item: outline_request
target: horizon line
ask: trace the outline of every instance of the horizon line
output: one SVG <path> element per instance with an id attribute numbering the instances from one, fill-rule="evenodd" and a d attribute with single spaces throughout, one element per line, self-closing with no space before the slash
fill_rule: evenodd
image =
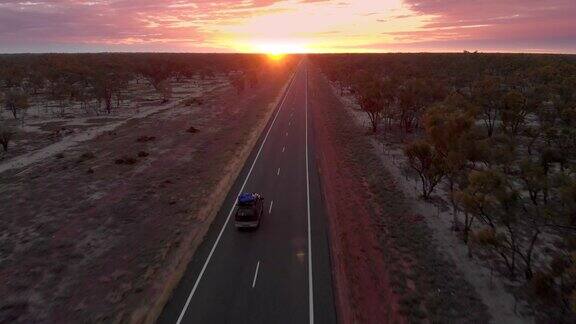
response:
<path id="1" fill-rule="evenodd" d="M 576 52 L 556 52 L 552 51 L 548 52 L 537 52 L 505 51 L 482 51 L 476 50 L 472 51 L 468 50 L 462 50 L 460 51 L 387 51 L 369 51 L 359 52 L 361 51 L 341 52 L 337 51 L 331 52 L 294 52 L 278 53 L 256 52 L 191 52 L 177 51 L 173 52 L 167 51 L 81 51 L 75 52 L 69 51 L 55 52 L 0 52 L 0 55 L 36 55 L 59 54 L 183 54 L 226 55 L 312 55 L 341 55 L 384 54 L 519 54 L 542 55 L 576 55 Z"/>

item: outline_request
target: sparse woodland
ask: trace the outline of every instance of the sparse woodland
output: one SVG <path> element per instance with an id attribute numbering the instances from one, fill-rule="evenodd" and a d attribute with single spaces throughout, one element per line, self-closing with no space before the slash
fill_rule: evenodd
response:
<path id="1" fill-rule="evenodd" d="M 20 323 L 54 322 L 62 323 L 145 322 L 144 317 L 154 318 L 161 309 L 167 292 L 177 283 L 185 265 L 205 236 L 218 207 L 250 152 L 288 81 L 298 57 L 272 62 L 264 55 L 208 54 L 78 54 L 0 55 L 0 279 L 0 322 Z"/>
<path id="2" fill-rule="evenodd" d="M 133 91 L 137 86 L 152 89 L 157 93 L 158 105 L 171 101 L 173 90 L 171 84 L 185 82 L 197 82 L 217 76 L 223 77 L 240 93 L 257 85 L 259 77 L 266 70 L 262 68 L 267 61 L 265 56 L 232 54 L 228 55 L 188 54 L 149 54 L 117 53 L 115 54 L 37 54 L 0 55 L 0 104 L 5 113 L 0 114 L 0 138 L 4 152 L 10 148 L 12 138 L 18 133 L 18 129 L 26 123 L 32 109 L 39 115 L 55 118 L 66 118 L 80 114 L 84 116 L 105 116 L 119 111 L 128 106 L 128 98 L 139 95 Z M 202 98 L 193 98 L 190 103 L 201 104 Z"/>
<path id="3" fill-rule="evenodd" d="M 470 258 L 476 255 L 489 256 L 506 277 L 523 284 L 527 298 L 536 311 L 553 314 L 556 321 L 571 318 L 576 311 L 576 55 L 485 54 L 465 52 L 461 54 L 385 54 L 363 55 L 316 55 L 313 60 L 336 87 L 340 95 L 352 95 L 370 122 L 368 132 L 376 134 L 396 134 L 402 139 L 407 165 L 419 179 L 422 199 L 431 200 L 443 189 L 447 195 L 455 232 L 470 249 Z M 545 246 L 542 242 L 553 242 Z"/>

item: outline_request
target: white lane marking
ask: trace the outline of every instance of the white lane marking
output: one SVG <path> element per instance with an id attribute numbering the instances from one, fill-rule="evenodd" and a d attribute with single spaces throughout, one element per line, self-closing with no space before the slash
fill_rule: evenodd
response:
<path id="1" fill-rule="evenodd" d="M 256 156 L 242 185 L 237 195 L 234 197 L 235 201 L 231 208 L 227 217 L 205 262 L 199 274 L 183 308 L 177 320 L 176 324 L 180 324 L 181 323 L 186 311 L 195 292 L 210 260 L 220 240 L 234 210 L 236 203 L 236 197 L 242 193 L 247 182 L 259 157 L 262 150 L 270 132 L 274 125 L 278 115 L 281 110 L 293 84 L 296 75 L 296 71 L 291 80 L 287 90 L 280 104 L 280 106 L 274 117 L 262 142 Z"/>
<path id="2" fill-rule="evenodd" d="M 278 176 L 280 173 L 280 168 L 278 168 L 277 173 Z"/>
<path id="3" fill-rule="evenodd" d="M 289 126 L 291 126 L 291 121 L 289 121 Z"/>
<path id="4" fill-rule="evenodd" d="M 282 150 L 282 152 L 285 152 L 285 145 Z"/>
<path id="5" fill-rule="evenodd" d="M 255 286 L 258 274 L 260 261 L 258 261 L 257 264 L 254 275 L 252 286 L 253 289 Z"/>
<path id="6" fill-rule="evenodd" d="M 272 209 L 273 205 L 273 201 L 274 203 L 273 199 L 270 204 L 269 210 L 269 214 L 271 214 Z"/>
<path id="7" fill-rule="evenodd" d="M 288 136 L 288 132 L 286 132 L 285 136 Z"/>
<path id="8" fill-rule="evenodd" d="M 309 177 L 308 148 L 308 67 L 306 64 L 306 82 L 305 101 L 306 119 L 305 117 L 306 131 L 306 170 L 307 192 L 307 212 L 308 234 L 308 259 L 309 295 L 309 323 L 312 324 L 314 323 L 314 314 L 313 291 L 313 284 L 312 261 L 311 234 L 310 209 L 310 200 Z"/>

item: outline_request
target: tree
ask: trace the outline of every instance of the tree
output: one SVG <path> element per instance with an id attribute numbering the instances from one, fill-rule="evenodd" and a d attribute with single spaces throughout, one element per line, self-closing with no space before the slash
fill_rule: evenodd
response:
<path id="1" fill-rule="evenodd" d="M 372 133 L 376 133 L 379 125 L 382 119 L 382 114 L 383 110 L 382 99 L 378 87 L 377 83 L 374 81 L 369 81 L 358 86 L 357 97 L 361 108 L 368 116 L 370 120 Z"/>
<path id="2" fill-rule="evenodd" d="M 31 91 L 34 95 L 37 95 L 39 91 L 43 89 L 45 85 L 45 80 L 44 75 L 40 72 L 34 72 L 29 75 L 27 82 L 27 86 Z"/>
<path id="3" fill-rule="evenodd" d="M 153 87 L 162 97 L 162 103 L 169 101 L 172 93 L 171 88 L 167 83 L 174 74 L 176 69 L 175 65 L 169 59 L 163 58 L 151 58 L 146 61 L 137 67 L 137 71 L 146 78 Z"/>
<path id="4" fill-rule="evenodd" d="M 244 90 L 246 81 L 244 76 L 239 74 L 235 74 L 230 77 L 231 83 L 236 90 L 237 94 L 240 95 Z"/>
<path id="5" fill-rule="evenodd" d="M 6 108 L 12 112 L 14 118 L 17 119 L 19 114 L 23 114 L 25 110 L 29 107 L 28 95 L 22 91 L 16 90 L 9 90 L 5 95 L 4 100 L 4 104 Z"/>
<path id="6" fill-rule="evenodd" d="M 457 94 L 452 94 L 443 101 L 427 110 L 423 117 L 423 121 L 427 139 L 433 145 L 435 150 L 443 161 L 445 175 L 448 181 L 450 193 L 450 197 L 453 213 L 453 226 L 455 230 L 458 229 L 458 209 L 454 194 L 457 186 L 461 183 L 466 174 L 465 169 L 467 163 L 468 147 L 477 145 L 476 144 L 471 131 L 475 121 L 476 109 L 468 100 L 461 95 Z"/>
<path id="7" fill-rule="evenodd" d="M 400 112 L 400 122 L 405 132 L 410 132 L 415 128 L 419 126 L 419 118 L 424 109 L 430 104 L 444 97 L 444 90 L 441 84 L 433 83 L 421 78 L 412 78 L 405 82 L 400 88 L 399 100 Z"/>
<path id="8" fill-rule="evenodd" d="M 528 113 L 528 103 L 527 99 L 523 95 L 523 94 L 517 91 L 509 91 L 503 98 L 503 104 L 501 110 L 501 121 L 502 129 L 506 132 L 512 135 L 517 135 L 522 125 L 524 124 L 526 116 Z"/>
<path id="9" fill-rule="evenodd" d="M 21 66 L 16 64 L 12 64 L 4 67 L 1 72 L 0 75 L 4 82 L 4 85 L 9 88 L 16 88 L 21 86 L 24 80 L 25 75 L 24 70 Z"/>
<path id="10" fill-rule="evenodd" d="M 417 172 L 421 180 L 422 186 L 422 196 L 426 199 L 428 199 L 435 188 L 441 181 L 445 174 L 445 166 L 442 160 L 438 154 L 430 144 L 424 141 L 415 141 L 407 146 L 404 150 L 404 153 L 408 159 L 409 166 Z"/>
<path id="11" fill-rule="evenodd" d="M 116 95 L 118 100 L 121 91 L 127 87 L 130 75 L 125 72 L 118 69 L 113 66 L 108 67 L 106 66 L 96 66 L 91 72 L 88 81 L 93 89 L 94 97 L 95 97 L 104 102 L 106 111 L 110 115 L 113 105 L 113 96 Z"/>
<path id="12" fill-rule="evenodd" d="M 493 135 L 494 130 L 497 118 L 502 105 L 503 94 L 500 86 L 501 84 L 500 80 L 494 77 L 484 77 L 484 78 L 474 83 L 472 89 L 472 93 L 474 100 L 481 108 L 482 119 L 489 137 Z"/>
<path id="13" fill-rule="evenodd" d="M 514 276 L 517 264 L 516 259 L 519 244 L 517 224 L 517 215 L 520 195 L 512 186 L 508 178 L 500 172 L 495 170 L 485 170 L 483 171 L 472 171 L 469 177 L 469 185 L 457 194 L 458 199 L 466 211 L 487 225 L 488 229 L 480 230 L 479 234 L 482 239 L 479 242 L 493 249 L 502 259 L 506 265 L 512 277 Z"/>
<path id="14" fill-rule="evenodd" d="M 11 140 L 15 134 L 15 131 L 11 128 L 2 123 L 0 123 L 0 144 L 2 145 L 4 152 L 8 152 L 8 147 Z"/>
<path id="15" fill-rule="evenodd" d="M 167 80 L 163 80 L 158 84 L 156 88 L 160 93 L 161 94 L 163 99 L 163 103 L 168 102 L 172 97 L 172 87 L 169 81 Z"/>

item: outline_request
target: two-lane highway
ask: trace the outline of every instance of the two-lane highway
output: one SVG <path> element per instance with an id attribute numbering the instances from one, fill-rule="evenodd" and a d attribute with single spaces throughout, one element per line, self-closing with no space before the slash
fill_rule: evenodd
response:
<path id="1" fill-rule="evenodd" d="M 199 248 L 180 283 L 159 319 L 159 323 L 336 323 L 332 286 L 332 281 L 327 229 L 317 169 L 314 158 L 313 131 L 308 119 L 308 76 L 307 62 L 304 58 L 296 71 L 283 98 L 265 129 L 212 226 L 206 239 Z M 237 195 L 241 192 L 258 192 L 265 197 L 265 211 L 260 228 L 251 232 L 239 231 L 234 227 L 234 209 Z"/>

